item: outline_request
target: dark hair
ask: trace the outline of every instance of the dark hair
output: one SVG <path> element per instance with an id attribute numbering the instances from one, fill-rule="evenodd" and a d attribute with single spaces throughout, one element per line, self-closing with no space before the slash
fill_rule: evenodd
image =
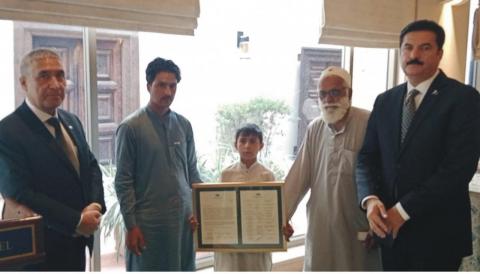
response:
<path id="1" fill-rule="evenodd" d="M 415 31 L 429 31 L 433 32 L 436 36 L 436 42 L 439 49 L 442 49 L 445 39 L 445 34 L 444 30 L 440 25 L 433 21 L 429 20 L 420 20 L 409 23 L 407 26 L 404 27 L 400 33 L 400 47 L 401 47 L 403 40 L 404 37 L 407 33 Z"/>
<path id="2" fill-rule="evenodd" d="M 263 143 L 263 134 L 260 128 L 255 124 L 247 124 L 243 126 L 236 131 L 235 140 L 235 144 L 240 136 L 241 135 L 249 136 L 253 135 L 259 138 L 260 143 Z"/>
<path id="3" fill-rule="evenodd" d="M 158 57 L 149 63 L 146 69 L 146 76 L 147 84 L 151 84 L 154 80 L 157 74 L 162 71 L 166 72 L 170 72 L 174 74 L 178 83 L 181 79 L 181 75 L 179 67 L 171 60 L 168 60 Z"/>

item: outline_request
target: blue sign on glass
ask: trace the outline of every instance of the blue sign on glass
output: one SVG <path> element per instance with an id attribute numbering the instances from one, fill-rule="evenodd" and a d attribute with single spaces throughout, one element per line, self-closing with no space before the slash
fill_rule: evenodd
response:
<path id="1" fill-rule="evenodd" d="M 34 252 L 33 247 L 33 243 L 32 232 L 33 226 L 27 226 L 23 227 L 7 230 L 0 231 L 0 260 L 10 257 L 22 255 L 30 255 Z"/>

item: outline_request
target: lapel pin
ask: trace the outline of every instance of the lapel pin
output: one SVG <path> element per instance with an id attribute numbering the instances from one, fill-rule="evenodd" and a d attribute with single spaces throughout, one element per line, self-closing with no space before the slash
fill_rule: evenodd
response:
<path id="1" fill-rule="evenodd" d="M 69 125 L 68 127 L 69 129 L 73 129 L 73 126 Z"/>
<path id="2" fill-rule="evenodd" d="M 438 90 L 434 90 L 432 93 L 432 95 L 438 95 Z"/>

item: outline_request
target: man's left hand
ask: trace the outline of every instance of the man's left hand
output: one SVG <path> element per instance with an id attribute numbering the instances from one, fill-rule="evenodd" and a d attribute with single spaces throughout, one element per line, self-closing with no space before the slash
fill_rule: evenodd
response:
<path id="1" fill-rule="evenodd" d="M 290 237 L 293 235 L 294 231 L 293 227 L 287 222 L 285 226 L 282 227 L 282 230 L 285 237 L 286 241 L 290 241 Z"/>
<path id="2" fill-rule="evenodd" d="M 85 236 L 89 236 L 93 234 L 98 228 L 100 224 L 102 215 L 99 211 L 95 210 L 86 210 L 81 213 L 81 217 L 80 222 L 77 227 L 76 232 L 81 235 Z"/>
<path id="3" fill-rule="evenodd" d="M 90 210 L 94 210 L 99 212 L 101 213 L 102 208 L 100 204 L 96 203 L 91 203 L 83 209 L 82 212 L 83 213 Z"/>
<path id="4" fill-rule="evenodd" d="M 194 217 L 193 215 L 189 217 L 189 222 L 191 231 L 194 232 L 195 232 L 199 225 L 199 223 L 195 216 Z"/>
<path id="5" fill-rule="evenodd" d="M 400 214 L 395 206 L 394 206 L 387 210 L 387 214 L 388 216 L 386 220 L 387 224 L 391 227 L 394 239 L 396 238 L 400 229 L 405 222 L 405 221 Z"/>

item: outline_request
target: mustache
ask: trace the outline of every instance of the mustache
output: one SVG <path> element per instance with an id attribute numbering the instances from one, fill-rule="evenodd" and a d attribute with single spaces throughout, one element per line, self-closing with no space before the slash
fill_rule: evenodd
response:
<path id="1" fill-rule="evenodd" d="M 424 63 L 418 59 L 416 58 L 414 59 L 413 59 L 407 62 L 407 65 L 415 64 L 418 65 L 423 65 Z"/>
<path id="2" fill-rule="evenodd" d="M 329 103 L 325 104 L 320 104 L 324 107 L 339 107 L 342 105 L 339 103 L 332 103 L 328 104 Z"/>

